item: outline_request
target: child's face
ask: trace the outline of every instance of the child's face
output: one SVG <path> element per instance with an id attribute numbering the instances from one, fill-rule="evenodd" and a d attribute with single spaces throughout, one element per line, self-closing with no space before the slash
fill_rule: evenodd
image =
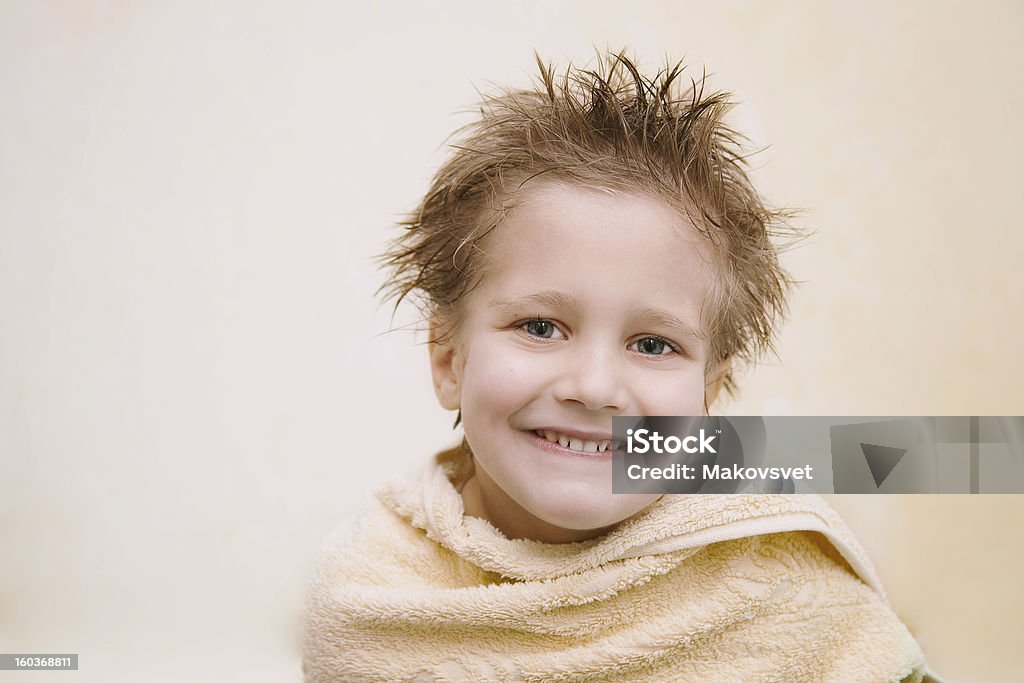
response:
<path id="1" fill-rule="evenodd" d="M 602 192 L 546 181 L 528 188 L 521 203 L 483 245 L 485 274 L 479 286 L 467 296 L 456 342 L 432 345 L 431 354 L 436 390 L 443 406 L 461 409 L 466 438 L 475 456 L 480 494 L 493 516 L 514 517 L 518 529 L 532 525 L 572 530 L 598 530 L 630 517 L 658 499 L 658 494 L 612 495 L 610 452 L 600 452 L 612 435 L 613 415 L 704 415 L 706 345 L 702 339 L 701 306 L 710 283 L 710 267 L 701 239 L 679 214 L 662 201 L 646 195 Z"/>

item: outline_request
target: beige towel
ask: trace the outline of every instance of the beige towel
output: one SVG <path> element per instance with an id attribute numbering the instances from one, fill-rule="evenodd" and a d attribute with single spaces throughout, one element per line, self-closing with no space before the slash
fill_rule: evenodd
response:
<path id="1" fill-rule="evenodd" d="M 485 520 L 465 516 L 456 487 L 471 472 L 471 462 L 459 449 L 437 455 L 419 479 L 393 483 L 378 493 L 371 509 L 339 528 L 327 539 L 315 567 L 308 606 L 303 667 L 307 681 L 922 681 L 924 666 L 921 650 L 889 607 L 866 555 L 836 514 L 815 495 L 667 495 L 642 514 L 595 539 L 567 545 L 508 539 Z"/>

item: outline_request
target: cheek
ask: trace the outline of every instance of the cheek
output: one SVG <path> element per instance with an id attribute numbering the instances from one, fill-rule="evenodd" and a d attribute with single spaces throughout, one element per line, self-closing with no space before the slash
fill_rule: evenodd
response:
<path id="1" fill-rule="evenodd" d="M 530 359 L 498 345 L 487 347 L 479 345 L 467 359 L 463 379 L 463 413 L 471 413 L 509 416 L 538 393 L 538 377 L 541 373 Z"/>
<path id="2" fill-rule="evenodd" d="M 704 410 L 705 387 L 703 373 L 695 371 L 681 375 L 673 373 L 669 376 L 646 381 L 640 401 L 641 412 L 646 415 L 670 415 L 691 416 L 702 415 Z"/>

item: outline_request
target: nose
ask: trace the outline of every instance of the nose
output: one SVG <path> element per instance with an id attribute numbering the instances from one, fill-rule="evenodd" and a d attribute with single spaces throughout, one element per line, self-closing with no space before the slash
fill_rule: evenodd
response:
<path id="1" fill-rule="evenodd" d="M 625 408 L 627 396 L 622 355 L 614 343 L 595 341 L 583 345 L 577 340 L 573 348 L 568 351 L 560 370 L 554 392 L 556 398 L 559 402 L 576 403 L 590 410 L 613 410 L 620 411 Z"/>

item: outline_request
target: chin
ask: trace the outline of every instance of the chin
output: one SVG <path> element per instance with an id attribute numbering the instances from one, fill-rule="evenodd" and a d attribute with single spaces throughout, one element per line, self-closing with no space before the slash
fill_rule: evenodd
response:
<path id="1" fill-rule="evenodd" d="M 557 505 L 542 505 L 532 513 L 549 524 L 565 529 L 582 531 L 599 529 L 613 525 L 630 517 L 644 507 L 631 506 L 626 510 L 609 505 L 608 494 L 598 496 L 560 496 Z"/>

